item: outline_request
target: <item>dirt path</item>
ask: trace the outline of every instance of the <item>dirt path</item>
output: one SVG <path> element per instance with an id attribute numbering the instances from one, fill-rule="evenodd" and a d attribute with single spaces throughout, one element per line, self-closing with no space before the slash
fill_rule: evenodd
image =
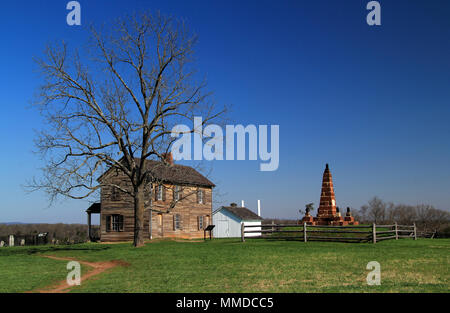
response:
<path id="1" fill-rule="evenodd" d="M 76 261 L 81 264 L 94 268 L 82 276 L 81 277 L 81 283 L 83 283 L 87 280 L 108 270 L 117 266 L 130 266 L 127 262 L 117 260 L 105 262 L 93 262 L 81 261 L 71 258 L 58 257 L 48 255 L 50 256 L 42 256 L 52 259 L 56 260 L 69 261 Z M 65 293 L 69 291 L 73 286 L 67 284 L 66 280 L 43 288 L 36 289 L 30 292 L 39 293 Z"/>

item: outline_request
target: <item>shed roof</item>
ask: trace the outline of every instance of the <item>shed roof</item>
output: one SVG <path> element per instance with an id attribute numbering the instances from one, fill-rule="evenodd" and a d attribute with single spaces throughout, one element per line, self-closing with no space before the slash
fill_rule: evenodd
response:
<path id="1" fill-rule="evenodd" d="M 88 213 L 100 213 L 101 211 L 101 203 L 94 203 L 85 211 Z"/>
<path id="2" fill-rule="evenodd" d="M 221 210 L 224 209 L 228 211 L 242 220 L 263 220 L 262 218 L 252 211 L 244 207 L 232 206 L 222 206 L 221 208 L 216 211 L 216 212 Z"/>

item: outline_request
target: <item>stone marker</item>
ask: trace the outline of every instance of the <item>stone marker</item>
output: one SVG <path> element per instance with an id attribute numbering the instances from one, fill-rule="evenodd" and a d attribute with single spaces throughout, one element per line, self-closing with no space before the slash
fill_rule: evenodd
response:
<path id="1" fill-rule="evenodd" d="M 14 246 L 14 235 L 10 235 L 9 238 L 9 246 L 12 247 Z"/>
<path id="2" fill-rule="evenodd" d="M 5 243 L 4 241 L 0 241 L 0 247 L 4 247 Z"/>
<path id="3" fill-rule="evenodd" d="M 20 244 L 20 246 L 25 246 L 25 239 L 21 239 Z"/>

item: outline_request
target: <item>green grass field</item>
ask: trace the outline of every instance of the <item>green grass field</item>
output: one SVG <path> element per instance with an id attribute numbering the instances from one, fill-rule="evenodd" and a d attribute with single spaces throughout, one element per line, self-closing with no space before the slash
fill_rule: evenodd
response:
<path id="1" fill-rule="evenodd" d="M 242 243 L 235 239 L 200 242 L 189 242 L 161 241 L 148 244 L 144 247 L 136 249 L 129 244 L 84 244 L 80 245 L 0 248 L 0 292 L 19 292 L 32 291 L 64 280 L 67 273 L 66 262 L 48 259 L 41 255 L 50 255 L 94 262 L 116 260 L 127 261 L 130 265 L 111 269 L 73 288 L 71 292 L 450 292 L 450 240 L 445 239 L 393 240 L 381 242 L 375 245 L 368 243 L 352 243 L 273 241 L 254 239 Z M 381 286 L 367 286 L 366 279 L 368 272 L 366 266 L 369 261 L 378 261 L 381 265 Z M 90 267 L 84 266 L 81 271 L 88 271 Z"/>

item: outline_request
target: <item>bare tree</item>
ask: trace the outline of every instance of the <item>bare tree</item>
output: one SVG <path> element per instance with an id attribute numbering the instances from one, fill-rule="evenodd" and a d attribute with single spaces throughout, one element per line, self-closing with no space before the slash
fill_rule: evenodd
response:
<path id="1" fill-rule="evenodd" d="M 396 204 L 393 213 L 393 220 L 401 224 L 408 225 L 412 224 L 412 223 L 416 222 L 416 207 L 411 205 L 400 204 Z"/>
<path id="2" fill-rule="evenodd" d="M 375 223 L 379 223 L 380 221 L 384 221 L 386 213 L 386 210 L 387 204 L 383 201 L 377 197 L 373 197 L 368 203 L 369 204 L 362 207 L 362 211 L 367 214 L 367 218 L 375 222 Z"/>
<path id="3" fill-rule="evenodd" d="M 187 28 L 183 21 L 162 15 L 145 13 L 116 20 L 104 33 L 91 27 L 91 42 L 89 50 L 69 52 L 68 44 L 47 47 L 44 58 L 37 61 L 43 75 L 44 82 L 35 103 L 46 120 L 46 126 L 39 134 L 36 144 L 46 163 L 42 177 L 33 180 L 29 187 L 34 190 L 43 188 L 53 200 L 60 195 L 76 199 L 89 198 L 108 182 L 101 183 L 96 180 L 108 167 L 123 172 L 129 180 L 130 189 L 125 189 L 118 185 L 113 186 L 133 197 L 135 222 L 134 246 L 143 246 L 143 222 L 146 203 L 144 195 L 146 186 L 155 182 L 156 178 L 152 169 L 145 166 L 146 159 L 160 160 L 167 166 L 164 156 L 177 138 L 171 136 L 173 126 L 182 123 L 191 125 L 195 116 L 201 116 L 203 125 L 207 124 L 221 116 L 225 109 L 217 109 L 210 99 L 210 94 L 204 91 L 205 82 L 197 82 L 193 56 L 196 37 Z"/>
<path id="4" fill-rule="evenodd" d="M 374 222 L 379 223 L 381 222 L 392 223 L 396 222 L 400 224 L 407 225 L 414 223 L 424 231 L 437 230 L 442 230 L 447 227 L 450 219 L 450 213 L 446 210 L 440 210 L 435 208 L 431 205 L 424 204 L 416 205 L 395 204 L 391 202 L 385 202 L 377 197 L 374 197 L 369 201 L 367 205 L 363 205 L 360 210 L 356 213 L 355 217 L 363 222 Z"/>
<path id="5" fill-rule="evenodd" d="M 440 229 L 442 225 L 447 225 L 449 221 L 450 216 L 449 212 L 442 210 L 438 210 L 431 205 L 421 204 L 416 206 L 416 210 L 417 222 L 423 230 L 427 231 L 435 229 Z"/>

